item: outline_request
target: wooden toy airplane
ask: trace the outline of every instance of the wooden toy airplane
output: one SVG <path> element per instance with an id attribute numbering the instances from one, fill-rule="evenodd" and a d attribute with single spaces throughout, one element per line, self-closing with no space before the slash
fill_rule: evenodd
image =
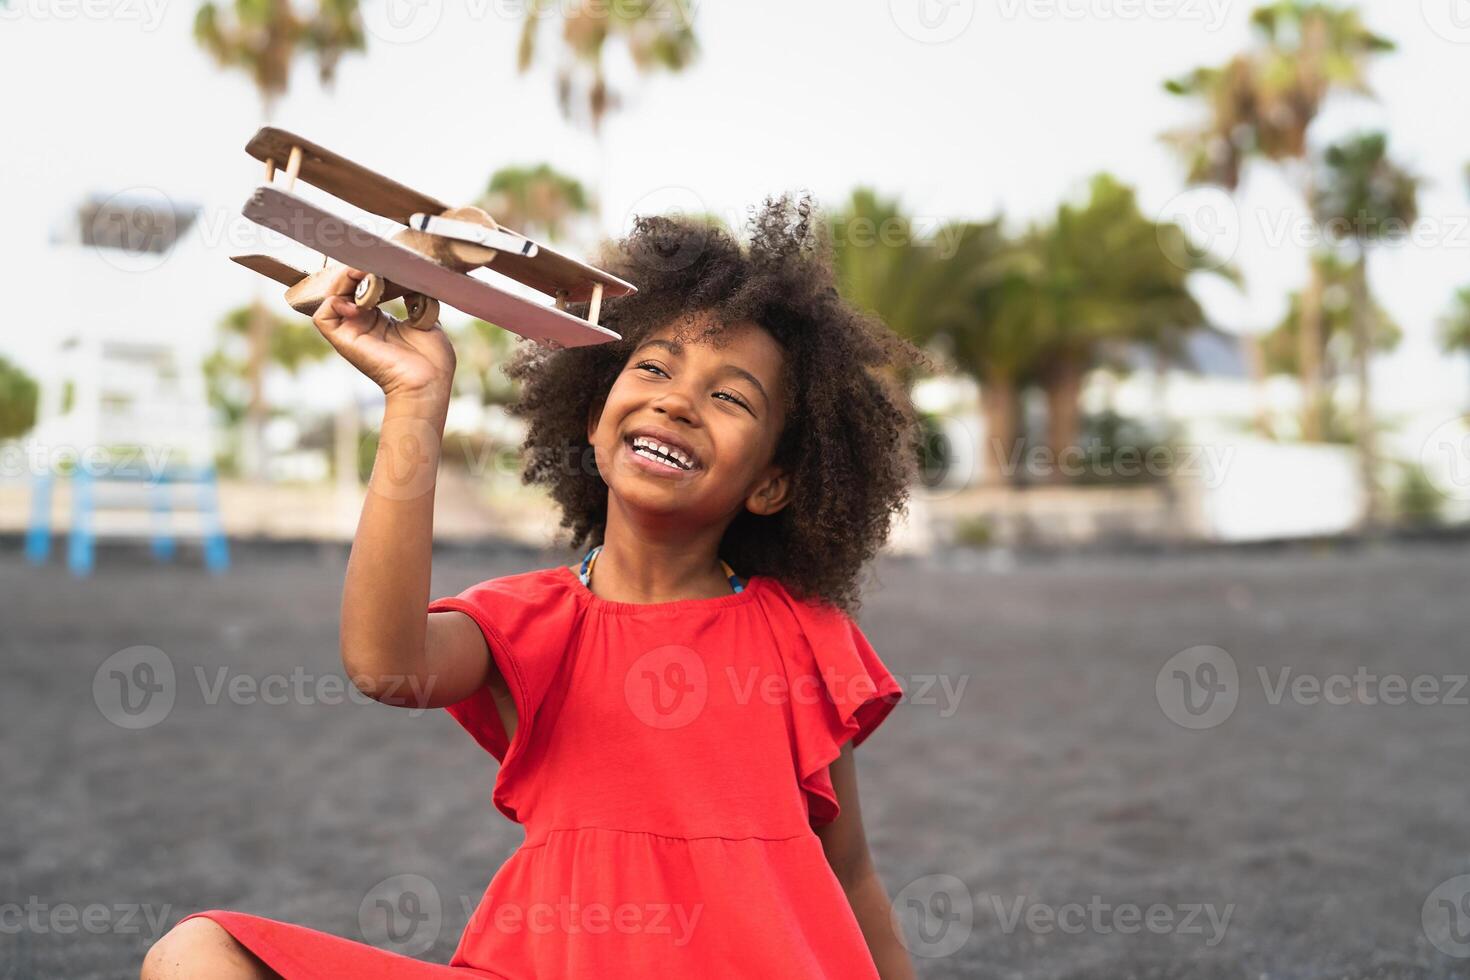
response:
<path id="1" fill-rule="evenodd" d="M 327 286 L 344 264 L 367 272 L 356 289 L 355 302 L 366 307 L 403 296 L 412 326 L 429 327 L 437 321 L 440 300 L 466 313 L 552 347 L 585 346 L 620 339 L 619 334 L 597 323 L 603 298 L 636 293 L 634 285 L 500 226 L 483 208 L 451 206 L 409 188 L 289 132 L 265 126 L 249 141 L 245 151 L 266 164 L 266 179 L 242 208 L 246 218 L 324 253 L 324 266 L 313 274 L 260 254 L 233 256 L 235 262 L 287 286 L 285 297 L 294 310 L 312 316 L 328 294 Z M 298 178 L 358 207 L 406 226 L 387 239 L 291 193 Z M 467 273 L 484 266 L 552 297 L 552 305 L 536 303 Z M 570 302 L 589 303 L 587 319 L 572 315 L 566 308 Z M 285 163 L 285 189 L 275 184 L 276 169 Z"/>

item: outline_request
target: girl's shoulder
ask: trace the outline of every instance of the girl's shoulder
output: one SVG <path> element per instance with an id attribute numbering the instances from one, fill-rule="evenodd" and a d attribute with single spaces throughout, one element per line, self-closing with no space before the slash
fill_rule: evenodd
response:
<path id="1" fill-rule="evenodd" d="M 571 585 L 580 585 L 575 575 L 565 566 L 558 565 L 488 579 L 472 585 L 455 595 L 434 599 L 429 605 L 428 612 L 459 611 L 473 618 L 490 638 L 519 639 L 554 632 L 575 618 L 577 601 Z"/>

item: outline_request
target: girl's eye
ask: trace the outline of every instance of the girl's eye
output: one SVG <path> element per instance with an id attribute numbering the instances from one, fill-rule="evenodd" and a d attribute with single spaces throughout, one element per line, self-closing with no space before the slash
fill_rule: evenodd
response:
<path id="1" fill-rule="evenodd" d="M 715 396 L 723 396 L 732 402 L 753 415 L 754 413 L 744 399 L 734 393 L 726 391 L 716 391 Z M 633 369 L 638 370 L 646 368 L 666 377 L 667 373 L 655 362 L 645 361 L 635 365 Z"/>
<path id="2" fill-rule="evenodd" d="M 750 409 L 744 400 L 730 392 L 719 391 L 714 394 L 717 397 L 722 395 L 728 398 L 734 403 L 750 412 Z"/>

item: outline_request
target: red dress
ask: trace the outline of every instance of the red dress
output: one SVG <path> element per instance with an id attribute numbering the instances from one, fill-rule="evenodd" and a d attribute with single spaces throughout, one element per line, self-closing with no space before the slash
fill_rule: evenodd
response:
<path id="1" fill-rule="evenodd" d="M 285 978 L 342 977 L 648 980 L 656 977 L 877 978 L 876 968 L 853 912 L 813 829 L 835 818 L 839 810 L 828 769 L 844 743 L 861 744 L 904 694 L 853 620 L 833 605 L 799 602 L 776 579 L 752 575 L 740 593 L 643 605 L 598 598 L 564 565 L 487 581 L 429 605 L 429 611 L 461 610 L 478 624 L 512 694 L 519 722 L 509 742 L 488 688 L 446 709 L 500 763 L 491 798 L 501 813 L 525 826 L 525 840 L 495 873 L 448 966 L 427 963 L 309 929 L 236 912 L 204 911 Z"/>

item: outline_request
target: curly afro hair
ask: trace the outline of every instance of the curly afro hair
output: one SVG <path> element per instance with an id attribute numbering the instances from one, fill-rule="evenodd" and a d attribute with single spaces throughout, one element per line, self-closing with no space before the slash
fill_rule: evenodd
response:
<path id="1" fill-rule="evenodd" d="M 564 349 L 526 344 L 503 369 L 519 386 L 519 399 L 509 410 L 527 422 L 522 481 L 546 486 L 562 512 L 561 527 L 570 529 L 572 549 L 603 542 L 610 491 L 597 469 L 586 426 L 633 351 L 649 333 L 671 325 L 681 334 L 717 344 L 725 326 L 751 321 L 765 329 L 783 348 L 786 421 L 773 460 L 791 475 L 789 504 L 772 516 L 741 512 L 725 530 L 719 552 L 739 574 L 772 576 L 799 599 L 824 600 L 852 614 L 860 607 L 859 575 L 888 537 L 892 517 L 904 509 L 918 459 L 920 430 L 900 378 L 927 357 L 876 319 L 844 303 L 834 285 L 830 241 L 823 235 L 808 195 L 768 199 L 749 219 L 750 241 L 743 247 L 728 230 L 699 217 L 639 217 L 629 235 L 606 248 L 599 264 L 640 287 L 635 295 L 610 299 L 603 306 L 601 322 L 621 335 L 621 341 Z M 586 316 L 586 303 L 571 305 L 571 312 Z"/>

